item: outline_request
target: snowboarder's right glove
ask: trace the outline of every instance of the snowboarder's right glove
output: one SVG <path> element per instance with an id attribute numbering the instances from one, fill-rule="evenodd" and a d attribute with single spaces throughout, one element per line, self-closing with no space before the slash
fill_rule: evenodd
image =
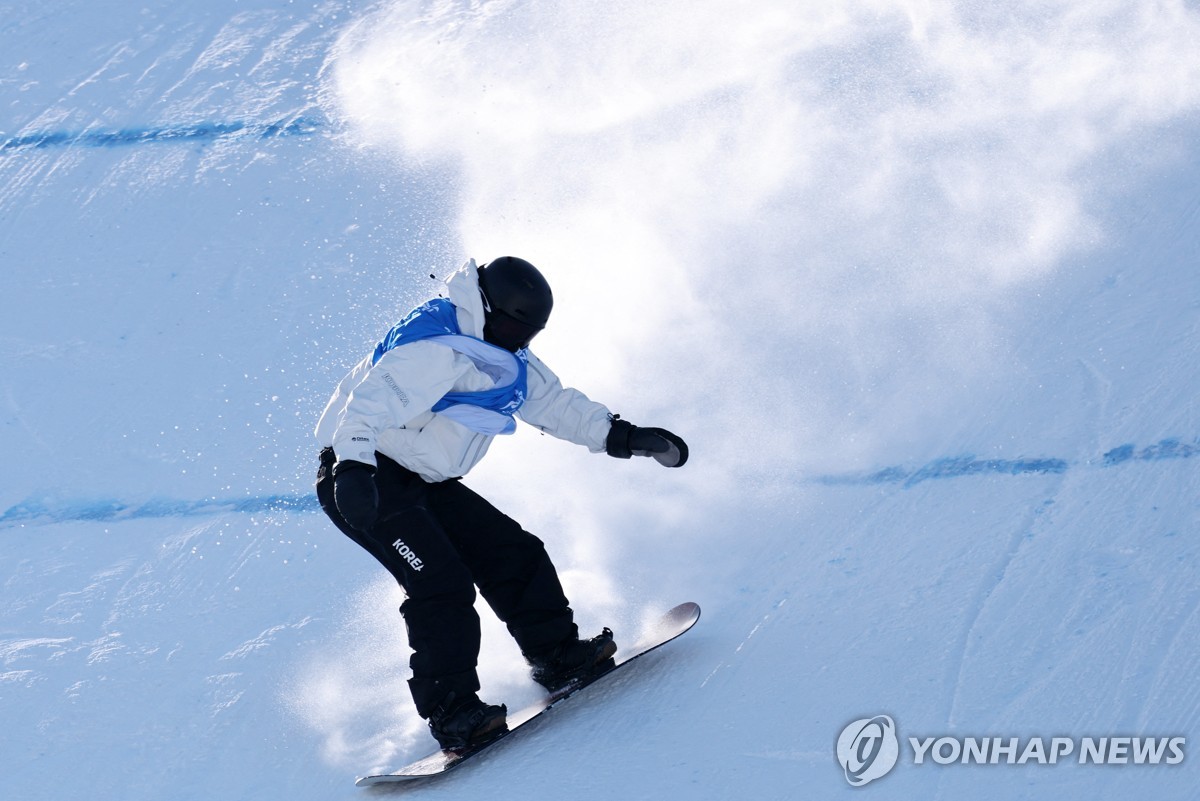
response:
<path id="1" fill-rule="evenodd" d="M 352 460 L 341 460 L 333 467 L 334 487 L 334 500 L 338 511 L 350 526 L 361 531 L 368 531 L 378 518 L 379 497 L 374 478 L 375 468 L 365 463 Z"/>
<path id="2" fill-rule="evenodd" d="M 613 457 L 627 459 L 634 455 L 652 457 L 661 464 L 667 467 L 681 467 L 688 459 L 688 449 L 686 443 L 678 436 L 664 429 L 637 427 L 626 421 L 614 416 L 606 442 L 606 452 Z"/>

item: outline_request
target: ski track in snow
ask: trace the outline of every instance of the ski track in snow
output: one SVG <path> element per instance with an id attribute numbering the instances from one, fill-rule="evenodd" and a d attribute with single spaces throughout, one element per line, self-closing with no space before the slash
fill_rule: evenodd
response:
<path id="1" fill-rule="evenodd" d="M 981 572 L 982 580 L 976 595 L 967 606 L 969 613 L 952 650 L 958 657 L 949 661 L 953 675 L 945 684 L 950 689 L 946 720 L 953 725 L 957 722 L 956 715 L 962 689 L 967 684 L 972 668 L 970 653 L 973 640 L 980 636 L 981 621 L 997 591 L 1005 581 L 1010 568 L 1018 558 L 1024 545 L 1033 539 L 1045 516 L 1052 508 L 1061 488 L 1063 479 L 1059 479 L 1049 493 L 1050 498 L 1027 512 L 1014 528 L 1006 547 L 990 571 Z"/>

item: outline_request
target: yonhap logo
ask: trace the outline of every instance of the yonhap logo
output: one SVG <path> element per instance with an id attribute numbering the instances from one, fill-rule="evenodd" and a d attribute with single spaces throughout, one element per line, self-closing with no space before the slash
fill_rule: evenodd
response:
<path id="1" fill-rule="evenodd" d="M 1054 736 L 933 736 L 919 735 L 906 737 L 908 748 L 905 763 L 913 767 L 967 765 L 1039 765 L 1052 766 L 1072 763 L 1082 766 L 1132 766 L 1179 765 L 1186 760 L 1186 736 Z M 899 761 L 902 748 L 895 722 L 886 714 L 853 721 L 843 729 L 836 742 L 836 756 L 850 786 L 860 787 L 888 774 Z"/>
<path id="2" fill-rule="evenodd" d="M 856 788 L 888 774 L 896 764 L 899 754 L 899 742 L 894 721 L 887 714 L 853 721 L 843 729 L 837 741 L 836 750 L 838 760 L 844 771 L 847 782 Z"/>

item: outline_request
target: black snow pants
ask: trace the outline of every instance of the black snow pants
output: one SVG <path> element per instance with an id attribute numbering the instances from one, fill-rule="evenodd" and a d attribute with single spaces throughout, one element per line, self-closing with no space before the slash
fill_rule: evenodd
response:
<path id="1" fill-rule="evenodd" d="M 539 653 L 578 633 L 573 614 L 543 542 L 456 479 L 431 483 L 378 452 L 375 479 L 380 498 L 379 519 L 367 532 L 354 529 L 341 516 L 334 503 L 332 468 L 336 458 L 331 448 L 322 450 L 316 485 L 319 504 L 335 525 L 348 537 L 375 557 L 398 580 L 407 597 L 399 609 L 404 618 L 412 651 L 410 688 L 419 715 L 427 718 L 450 691 L 460 696 L 480 690 L 476 669 L 480 646 L 480 621 L 474 607 L 475 587 L 505 624 L 524 654 Z"/>

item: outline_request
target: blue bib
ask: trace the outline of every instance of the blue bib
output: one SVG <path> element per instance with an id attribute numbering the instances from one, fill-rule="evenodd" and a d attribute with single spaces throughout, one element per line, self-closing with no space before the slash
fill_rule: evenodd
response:
<path id="1" fill-rule="evenodd" d="M 474 431 L 486 434 L 512 434 L 516 427 L 513 416 L 524 402 L 527 394 L 527 351 L 523 349 L 515 354 L 477 338 L 462 334 L 457 321 L 456 307 L 448 300 L 439 298 L 430 301 L 415 309 L 391 329 L 373 351 L 372 366 L 386 353 L 398 346 L 430 339 L 446 345 L 470 358 L 479 370 L 496 382 L 491 389 L 466 392 L 449 392 L 432 407 L 433 412 L 445 415 Z"/>

